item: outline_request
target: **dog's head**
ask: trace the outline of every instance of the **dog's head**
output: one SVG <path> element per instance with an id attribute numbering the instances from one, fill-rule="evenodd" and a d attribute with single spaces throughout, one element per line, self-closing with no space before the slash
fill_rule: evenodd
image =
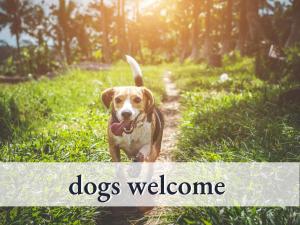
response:
<path id="1" fill-rule="evenodd" d="M 153 109 L 154 105 L 154 98 L 152 93 L 148 88 L 142 87 L 129 86 L 127 87 L 115 87 L 106 89 L 102 94 L 102 101 L 104 105 L 108 108 L 112 107 L 112 111 L 116 114 L 117 119 L 120 121 L 128 120 L 131 121 L 135 119 L 139 114 L 143 113 L 147 114 Z"/>

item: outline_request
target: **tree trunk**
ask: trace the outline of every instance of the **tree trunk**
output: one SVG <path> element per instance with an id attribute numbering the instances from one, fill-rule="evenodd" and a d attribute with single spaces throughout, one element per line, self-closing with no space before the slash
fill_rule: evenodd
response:
<path id="1" fill-rule="evenodd" d="M 122 3 L 122 26 L 123 42 L 123 50 L 124 54 L 126 54 L 128 50 L 128 44 L 126 32 L 126 19 L 125 4 L 126 0 L 123 0 Z"/>
<path id="2" fill-rule="evenodd" d="M 104 0 L 101 0 L 101 12 L 102 30 L 102 49 L 104 61 L 106 63 L 111 63 L 111 55 L 109 43 L 108 30 L 107 24 L 108 25 L 106 9 L 104 4 Z"/>
<path id="3" fill-rule="evenodd" d="M 259 44 L 259 41 L 264 37 L 264 33 L 261 26 L 260 22 L 259 13 L 258 15 L 259 7 L 259 0 L 247 0 L 247 13 L 246 13 L 248 25 L 249 25 L 249 32 L 251 40 L 256 44 Z"/>
<path id="4" fill-rule="evenodd" d="M 248 26 L 246 14 L 247 10 L 247 6 L 246 1 L 248 0 L 240 0 L 240 10 L 239 27 L 239 36 L 238 45 L 237 47 L 241 54 L 241 55 L 245 55 L 245 47 L 247 35 Z"/>
<path id="5" fill-rule="evenodd" d="M 70 41 L 68 29 L 67 19 L 66 4 L 65 0 L 60 0 L 59 3 L 59 13 L 58 17 L 60 28 L 61 26 L 63 44 L 64 54 L 66 60 L 69 65 L 71 62 L 71 58 Z"/>
<path id="6" fill-rule="evenodd" d="M 66 59 L 68 64 L 71 64 L 71 52 L 70 45 L 70 41 L 68 37 L 68 34 L 65 34 L 64 45 Z"/>
<path id="7" fill-rule="evenodd" d="M 142 62 L 143 60 L 143 56 L 141 47 L 140 32 L 141 28 L 140 30 L 140 8 L 139 10 L 140 4 L 140 0 L 136 0 L 136 22 L 137 26 L 136 35 L 136 46 L 137 50 L 136 48 L 137 53 L 139 56 L 141 60 Z"/>
<path id="8" fill-rule="evenodd" d="M 125 0 L 118 0 L 118 25 L 119 23 L 118 30 L 118 46 L 121 58 L 126 54 L 128 49 L 127 44 L 126 30 L 125 13 Z"/>
<path id="9" fill-rule="evenodd" d="M 192 42 L 192 50 L 190 58 L 194 61 L 196 61 L 197 62 L 199 58 L 199 21 L 200 7 L 200 3 L 202 3 L 198 0 L 194 0 L 193 9 L 193 25 Z"/>
<path id="10" fill-rule="evenodd" d="M 181 34 L 181 50 L 179 58 L 180 63 L 183 63 L 187 56 L 188 47 L 188 43 L 189 35 L 188 30 L 187 28 L 183 30 Z"/>
<path id="11" fill-rule="evenodd" d="M 232 0 L 228 0 L 227 2 L 226 13 L 226 24 L 225 31 L 223 39 L 223 43 L 221 53 L 224 54 L 228 53 L 229 52 L 232 50 L 232 10 L 233 2 Z"/>
<path id="12" fill-rule="evenodd" d="M 21 55 L 20 44 L 20 36 L 18 32 L 16 32 L 16 37 L 17 51 L 18 60 L 20 60 Z"/>
<path id="13" fill-rule="evenodd" d="M 300 42 L 300 2 L 299 0 L 295 0 L 293 1 L 292 12 L 292 21 L 291 30 L 288 38 L 285 45 L 287 47 L 291 47 L 297 43 L 298 42 Z"/>
<path id="14" fill-rule="evenodd" d="M 128 48 L 129 46 L 128 52 L 129 50 L 130 55 L 135 56 L 139 56 L 141 60 L 142 58 L 141 46 L 140 41 L 140 29 L 139 16 L 140 18 L 139 11 L 139 6 L 140 0 L 134 0 L 134 5 L 133 16 L 134 16 L 133 20 L 128 23 L 128 34 L 127 36 L 129 45 Z"/>
<path id="15" fill-rule="evenodd" d="M 213 53 L 212 50 L 211 33 L 211 14 L 212 4 L 213 0 L 206 0 L 206 11 L 205 28 L 205 39 L 201 54 L 202 57 L 208 59 L 209 59 L 209 56 Z"/>
<path id="16" fill-rule="evenodd" d="M 20 68 L 22 68 L 21 64 L 22 66 L 21 59 L 22 61 L 21 57 L 22 59 L 21 55 L 20 40 L 20 35 L 17 31 L 15 35 L 16 35 L 17 52 L 17 61 L 18 59 L 17 66 L 17 71 L 18 73 L 22 73 L 22 69 Z"/>

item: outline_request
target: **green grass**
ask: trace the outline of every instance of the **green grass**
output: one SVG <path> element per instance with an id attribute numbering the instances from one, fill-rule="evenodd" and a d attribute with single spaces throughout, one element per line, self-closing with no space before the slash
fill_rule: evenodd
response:
<path id="1" fill-rule="evenodd" d="M 204 65 L 191 65 L 174 70 L 173 74 L 173 78 L 182 91 L 183 120 L 181 126 L 181 132 L 178 145 L 178 151 L 176 151 L 176 158 L 181 161 L 257 161 L 291 161 L 300 162 L 300 119 L 300 108 L 297 104 L 281 106 L 278 103 L 278 96 L 283 90 L 297 84 L 287 84 L 275 85 L 265 83 L 255 78 L 253 71 L 253 63 L 251 59 L 240 59 L 235 63 L 231 63 L 229 60 L 225 61 L 225 67 L 216 69 L 209 68 Z M 219 81 L 219 75 L 226 72 L 228 73 L 231 80 L 223 83 Z"/>
<path id="2" fill-rule="evenodd" d="M 108 112 L 103 106 L 100 99 L 100 93 L 107 87 L 116 86 L 133 85 L 133 79 L 128 65 L 122 63 L 112 67 L 110 71 L 94 72 L 71 70 L 52 80 L 47 79 L 14 85 L 8 85 L 0 84 L 0 161 L 9 162 L 75 162 L 98 161 L 110 161 L 106 136 Z M 60 207 L 29 207 L 27 208 L 0 208 L 0 224 L 94 224 L 94 219 L 97 215 L 96 208 L 90 207 L 74 207 L 70 208 Z M 164 88 L 161 78 L 164 68 L 155 66 L 143 66 L 145 85 L 153 91 L 158 105 L 164 94 Z"/>
<path id="3" fill-rule="evenodd" d="M 133 79 L 130 71 L 127 65 L 122 64 L 115 67 L 110 71 L 100 72 L 91 72 L 76 70 L 72 70 L 63 75 L 51 80 L 46 79 L 38 82 L 31 82 L 12 86 L 4 85 L 0 85 L 0 109 L 1 145 L 0 149 L 2 154 L 0 156 L 0 161 L 16 161 L 20 162 L 45 161 L 70 161 L 74 162 L 93 161 L 108 161 L 110 158 L 107 149 L 106 132 L 108 113 L 101 103 L 100 94 L 106 87 L 125 85 L 133 85 Z M 149 66 L 144 68 L 145 83 L 150 89 L 154 91 L 158 105 L 164 93 L 163 85 L 160 81 L 160 77 L 163 71 L 159 68 Z"/>
<path id="4" fill-rule="evenodd" d="M 278 101 L 278 95 L 284 90 L 297 85 L 296 83 L 291 84 L 285 83 L 278 85 L 266 83 L 254 77 L 253 60 L 249 58 L 241 58 L 237 57 L 233 59 L 227 58 L 222 68 L 210 68 L 204 64 L 200 65 L 187 64 L 181 67 L 177 66 L 172 66 L 173 80 L 181 91 L 182 118 L 178 143 L 174 156 L 177 161 L 196 161 L 207 162 L 218 161 L 237 162 L 266 161 L 283 162 L 287 161 L 300 162 L 300 105 L 291 105 L 279 106 Z M 163 223 L 188 224 L 294 224 L 300 224 L 300 208 L 267 208 L 245 207 L 199 207 L 191 208 L 175 208 L 163 217 Z M 228 73 L 231 80 L 223 83 L 219 81 L 219 76 L 223 73 Z"/>
<path id="5" fill-rule="evenodd" d="M 165 68 L 173 71 L 173 78 L 181 92 L 182 118 L 177 148 L 173 156 L 179 161 L 290 161 L 299 162 L 300 144 L 300 109 L 298 105 L 279 106 L 277 101 L 279 93 L 298 84 L 283 83 L 279 85 L 266 83 L 254 77 L 253 59 L 236 57 L 226 58 L 224 67 L 216 69 L 210 68 L 203 64 L 167 65 L 143 67 L 145 83 L 154 93 L 158 104 L 163 97 L 164 91 L 161 76 Z M 108 87 L 122 85 L 133 85 L 133 80 L 127 64 L 117 64 L 110 71 L 100 72 L 91 72 L 76 70 L 71 70 L 53 80 L 34 81 L 16 85 L 0 85 L 0 161 L 9 161 L 36 162 L 45 161 L 68 162 L 109 161 L 110 157 L 107 148 L 106 132 L 108 113 L 100 101 L 100 92 Z M 299 224 L 299 208 L 281 208 L 231 207 L 187 207 L 185 208 L 172 208 L 160 217 L 160 224 L 192 224 Z M 29 207 L 27 208 L 0 208 L 0 224 L 95 224 L 95 217 L 103 212 L 93 207 Z M 219 75 L 227 72 L 232 80 L 224 83 L 219 82 Z"/>

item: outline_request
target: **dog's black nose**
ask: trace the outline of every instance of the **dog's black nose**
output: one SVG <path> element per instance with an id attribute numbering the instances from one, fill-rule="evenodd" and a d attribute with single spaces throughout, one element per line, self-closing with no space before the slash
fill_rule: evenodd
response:
<path id="1" fill-rule="evenodd" d="M 124 119 L 127 119 L 131 117 L 132 113 L 129 111 L 123 111 L 121 114 Z"/>

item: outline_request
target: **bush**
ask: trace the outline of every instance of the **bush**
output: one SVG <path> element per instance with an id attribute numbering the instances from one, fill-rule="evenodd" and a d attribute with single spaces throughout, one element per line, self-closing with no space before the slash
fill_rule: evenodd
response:
<path id="1" fill-rule="evenodd" d="M 60 64 L 57 62 L 53 60 L 54 56 L 48 48 L 47 44 L 44 44 L 40 46 L 30 46 L 22 49 L 21 55 L 22 61 L 22 63 L 21 70 L 24 75 L 32 74 L 36 76 L 40 75 L 44 75 L 57 69 L 60 68 Z"/>
<path id="2" fill-rule="evenodd" d="M 23 76 L 33 75 L 35 77 L 42 75 L 55 71 L 61 67 L 60 63 L 54 60 L 53 61 L 54 56 L 52 51 L 48 47 L 46 44 L 39 46 L 30 46 L 22 48 L 21 52 L 20 61 L 15 57 L 11 56 L 0 66 L 0 70 L 3 75 L 10 76 L 16 75 Z"/>
<path id="3" fill-rule="evenodd" d="M 278 59 L 269 57 L 266 49 L 257 54 L 256 58 L 255 67 L 255 72 L 257 77 L 263 80 L 268 81 L 272 83 L 277 83 L 284 80 L 287 81 L 300 81 L 300 46 L 295 46 L 297 47 L 289 48 L 285 49 L 284 52 L 283 59 Z"/>
<path id="4" fill-rule="evenodd" d="M 286 50 L 286 71 L 285 73 L 288 79 L 291 80 L 300 81 L 300 45 L 299 45 L 296 47 L 290 48 Z"/>
<path id="5" fill-rule="evenodd" d="M 14 64 L 14 60 L 12 56 L 11 56 L 7 58 L 1 66 L 0 64 L 0 71 L 3 75 L 12 76 L 10 75 L 15 75 L 17 72 L 17 68 L 15 62 Z"/>

